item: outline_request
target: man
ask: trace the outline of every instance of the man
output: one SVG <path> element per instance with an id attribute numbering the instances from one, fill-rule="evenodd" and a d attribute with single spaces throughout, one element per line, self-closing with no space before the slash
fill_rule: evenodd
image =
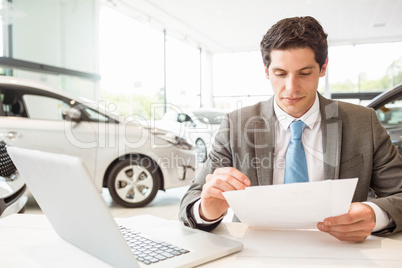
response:
<path id="1" fill-rule="evenodd" d="M 319 78 L 325 75 L 328 63 L 327 50 L 327 36 L 320 24 L 313 17 L 297 17 L 281 20 L 270 28 L 261 42 L 261 49 L 266 75 L 272 85 L 274 97 L 269 100 L 230 113 L 222 124 L 211 153 L 203 168 L 183 198 L 179 216 L 185 225 L 210 231 L 217 226 L 224 216 L 229 206 L 221 192 L 244 189 L 249 186 L 287 183 L 289 170 L 297 164 L 286 164 L 292 157 L 285 155 L 293 142 L 293 122 L 302 121 L 304 127 L 300 139 L 305 152 L 304 168 L 296 169 L 306 169 L 307 182 L 329 179 L 359 178 L 349 213 L 328 218 L 316 224 L 318 229 L 344 241 L 362 241 L 373 232 L 379 234 L 391 234 L 402 230 L 402 158 L 392 144 L 386 131 L 381 125 L 374 111 L 364 107 L 326 99 L 317 92 Z M 370 191 L 376 196 L 366 203 Z"/>

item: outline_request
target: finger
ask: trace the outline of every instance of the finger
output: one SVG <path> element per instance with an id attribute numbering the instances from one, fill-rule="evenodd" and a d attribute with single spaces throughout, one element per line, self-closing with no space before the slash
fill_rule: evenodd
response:
<path id="1" fill-rule="evenodd" d="M 212 175 L 207 178 L 207 181 L 205 185 L 208 187 L 214 187 L 219 189 L 224 192 L 227 191 L 240 190 L 244 190 L 247 186 L 243 184 L 234 178 L 230 176 L 226 175 Z"/>
<path id="2" fill-rule="evenodd" d="M 343 225 L 339 225 L 329 226 L 322 223 L 319 223 L 317 226 L 319 229 L 327 232 L 348 233 L 359 232 L 370 233 L 373 228 L 373 227 L 371 223 L 367 221 L 359 221 L 359 222 L 351 224 Z"/>
<path id="3" fill-rule="evenodd" d="M 375 225 L 375 221 L 373 220 L 371 214 L 362 213 L 358 213 L 351 209 L 348 214 L 343 215 L 336 217 L 329 218 L 317 224 L 317 228 L 321 231 L 326 232 L 333 236 L 342 241 L 353 241 L 357 242 L 362 241 L 368 237 L 371 233 Z M 362 218 L 363 219 L 354 223 L 354 220 Z M 349 224 L 338 224 L 340 223 L 344 223 L 347 222 L 353 222 Z M 362 214 L 368 216 L 366 217 L 362 216 L 356 214 Z"/>
<path id="4" fill-rule="evenodd" d="M 367 237 L 366 235 L 354 235 L 348 236 L 340 235 L 333 233 L 328 233 L 331 235 L 338 239 L 338 240 L 343 241 L 356 242 L 360 242 L 364 241 Z"/>
<path id="5" fill-rule="evenodd" d="M 225 175 L 208 175 L 206 178 L 206 185 L 209 187 L 215 187 L 222 190 L 223 191 L 228 191 L 244 189 L 245 187 L 246 186 L 231 176 Z"/>
<path id="6" fill-rule="evenodd" d="M 225 167 L 223 168 L 219 168 L 215 169 L 214 174 L 215 175 L 229 175 L 233 177 L 239 181 L 247 186 L 250 186 L 251 183 L 248 177 L 244 174 L 235 168 L 231 167 Z"/>
<path id="7" fill-rule="evenodd" d="M 365 231 L 346 232 L 342 232 L 330 231 L 328 233 L 333 236 L 342 241 L 352 241 L 359 242 L 364 240 L 372 233 Z"/>
<path id="8" fill-rule="evenodd" d="M 330 217 L 324 220 L 324 224 L 327 226 L 348 225 L 356 223 L 361 221 L 365 221 L 370 222 L 370 223 L 375 225 L 375 215 L 374 211 L 371 207 L 366 204 L 365 204 L 357 202 L 351 204 L 350 208 L 348 213 L 335 217 Z"/>
<path id="9" fill-rule="evenodd" d="M 212 187 L 207 185 L 204 185 L 201 194 L 201 198 L 204 199 L 216 198 L 219 199 L 227 201 L 226 200 L 222 193 L 225 192 L 221 189 L 216 187 Z"/>
<path id="10" fill-rule="evenodd" d="M 326 218 L 324 221 L 324 225 L 327 227 L 342 225 L 346 225 L 351 224 L 355 222 L 354 220 L 349 213 L 338 216 Z"/>
<path id="11" fill-rule="evenodd" d="M 371 232 L 360 231 L 348 232 L 340 232 L 328 230 L 325 229 L 324 226 L 323 222 L 317 224 L 317 227 L 320 231 L 325 232 L 331 235 L 341 241 L 349 241 L 360 242 L 366 239 L 371 233 Z"/>

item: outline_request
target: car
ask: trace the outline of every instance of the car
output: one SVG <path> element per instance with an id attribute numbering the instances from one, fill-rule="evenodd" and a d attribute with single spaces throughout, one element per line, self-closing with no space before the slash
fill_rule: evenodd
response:
<path id="1" fill-rule="evenodd" d="M 401 84 L 390 90 L 384 92 L 379 95 L 372 100 L 367 106 L 376 110 L 377 115 L 381 123 L 387 130 L 393 143 L 397 146 L 400 153 L 402 154 L 402 84 Z"/>
<path id="2" fill-rule="evenodd" d="M 178 107 L 170 107 L 161 120 L 155 121 L 155 125 L 159 128 L 168 130 L 181 137 L 196 146 L 197 150 L 197 159 L 200 164 L 206 161 L 208 154 L 211 149 L 216 134 L 223 119 L 225 118 L 226 112 L 216 109 L 182 109 Z"/>
<path id="3" fill-rule="evenodd" d="M 4 141 L 0 141 L 0 219 L 5 217 L 16 213 L 20 213 L 24 212 L 26 204 L 28 200 L 28 191 L 24 180 L 19 175 L 14 164 L 11 159 L 7 152 L 7 146 Z"/>
<path id="4" fill-rule="evenodd" d="M 111 113 L 106 107 L 105 102 L 95 102 L 77 97 L 47 86 L 41 83 L 20 78 L 0 76 L 0 137 L 11 146 L 77 156 L 81 158 L 96 186 L 101 192 L 104 187 L 108 189 L 113 200 L 119 205 L 132 208 L 145 206 L 153 200 L 159 190 L 188 185 L 194 178 L 197 171 L 196 151 L 194 147 L 185 140 L 167 131 L 151 127 L 139 122 L 135 116 L 124 117 Z M 84 201 L 86 197 L 76 196 Z M 58 192 L 64 189 L 53 189 Z"/>

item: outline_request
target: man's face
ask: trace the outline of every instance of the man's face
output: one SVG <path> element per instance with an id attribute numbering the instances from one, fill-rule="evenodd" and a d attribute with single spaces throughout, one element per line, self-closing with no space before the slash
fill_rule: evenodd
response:
<path id="1" fill-rule="evenodd" d="M 275 50 L 271 51 L 271 62 L 269 68 L 265 67 L 266 74 L 271 83 L 275 96 L 276 102 L 281 109 L 293 117 L 298 118 L 308 111 L 314 103 L 318 86 L 319 78 L 325 75 L 328 59 L 320 71 L 319 64 L 316 62 L 313 50 L 309 48 L 296 48 L 298 49 L 282 50 Z"/>

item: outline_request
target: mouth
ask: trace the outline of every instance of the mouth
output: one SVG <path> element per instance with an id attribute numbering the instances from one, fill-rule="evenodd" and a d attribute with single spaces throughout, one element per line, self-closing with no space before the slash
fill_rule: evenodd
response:
<path id="1" fill-rule="evenodd" d="M 286 101 L 284 102 L 292 103 L 296 103 L 302 100 L 304 97 L 282 97 L 282 100 Z"/>

